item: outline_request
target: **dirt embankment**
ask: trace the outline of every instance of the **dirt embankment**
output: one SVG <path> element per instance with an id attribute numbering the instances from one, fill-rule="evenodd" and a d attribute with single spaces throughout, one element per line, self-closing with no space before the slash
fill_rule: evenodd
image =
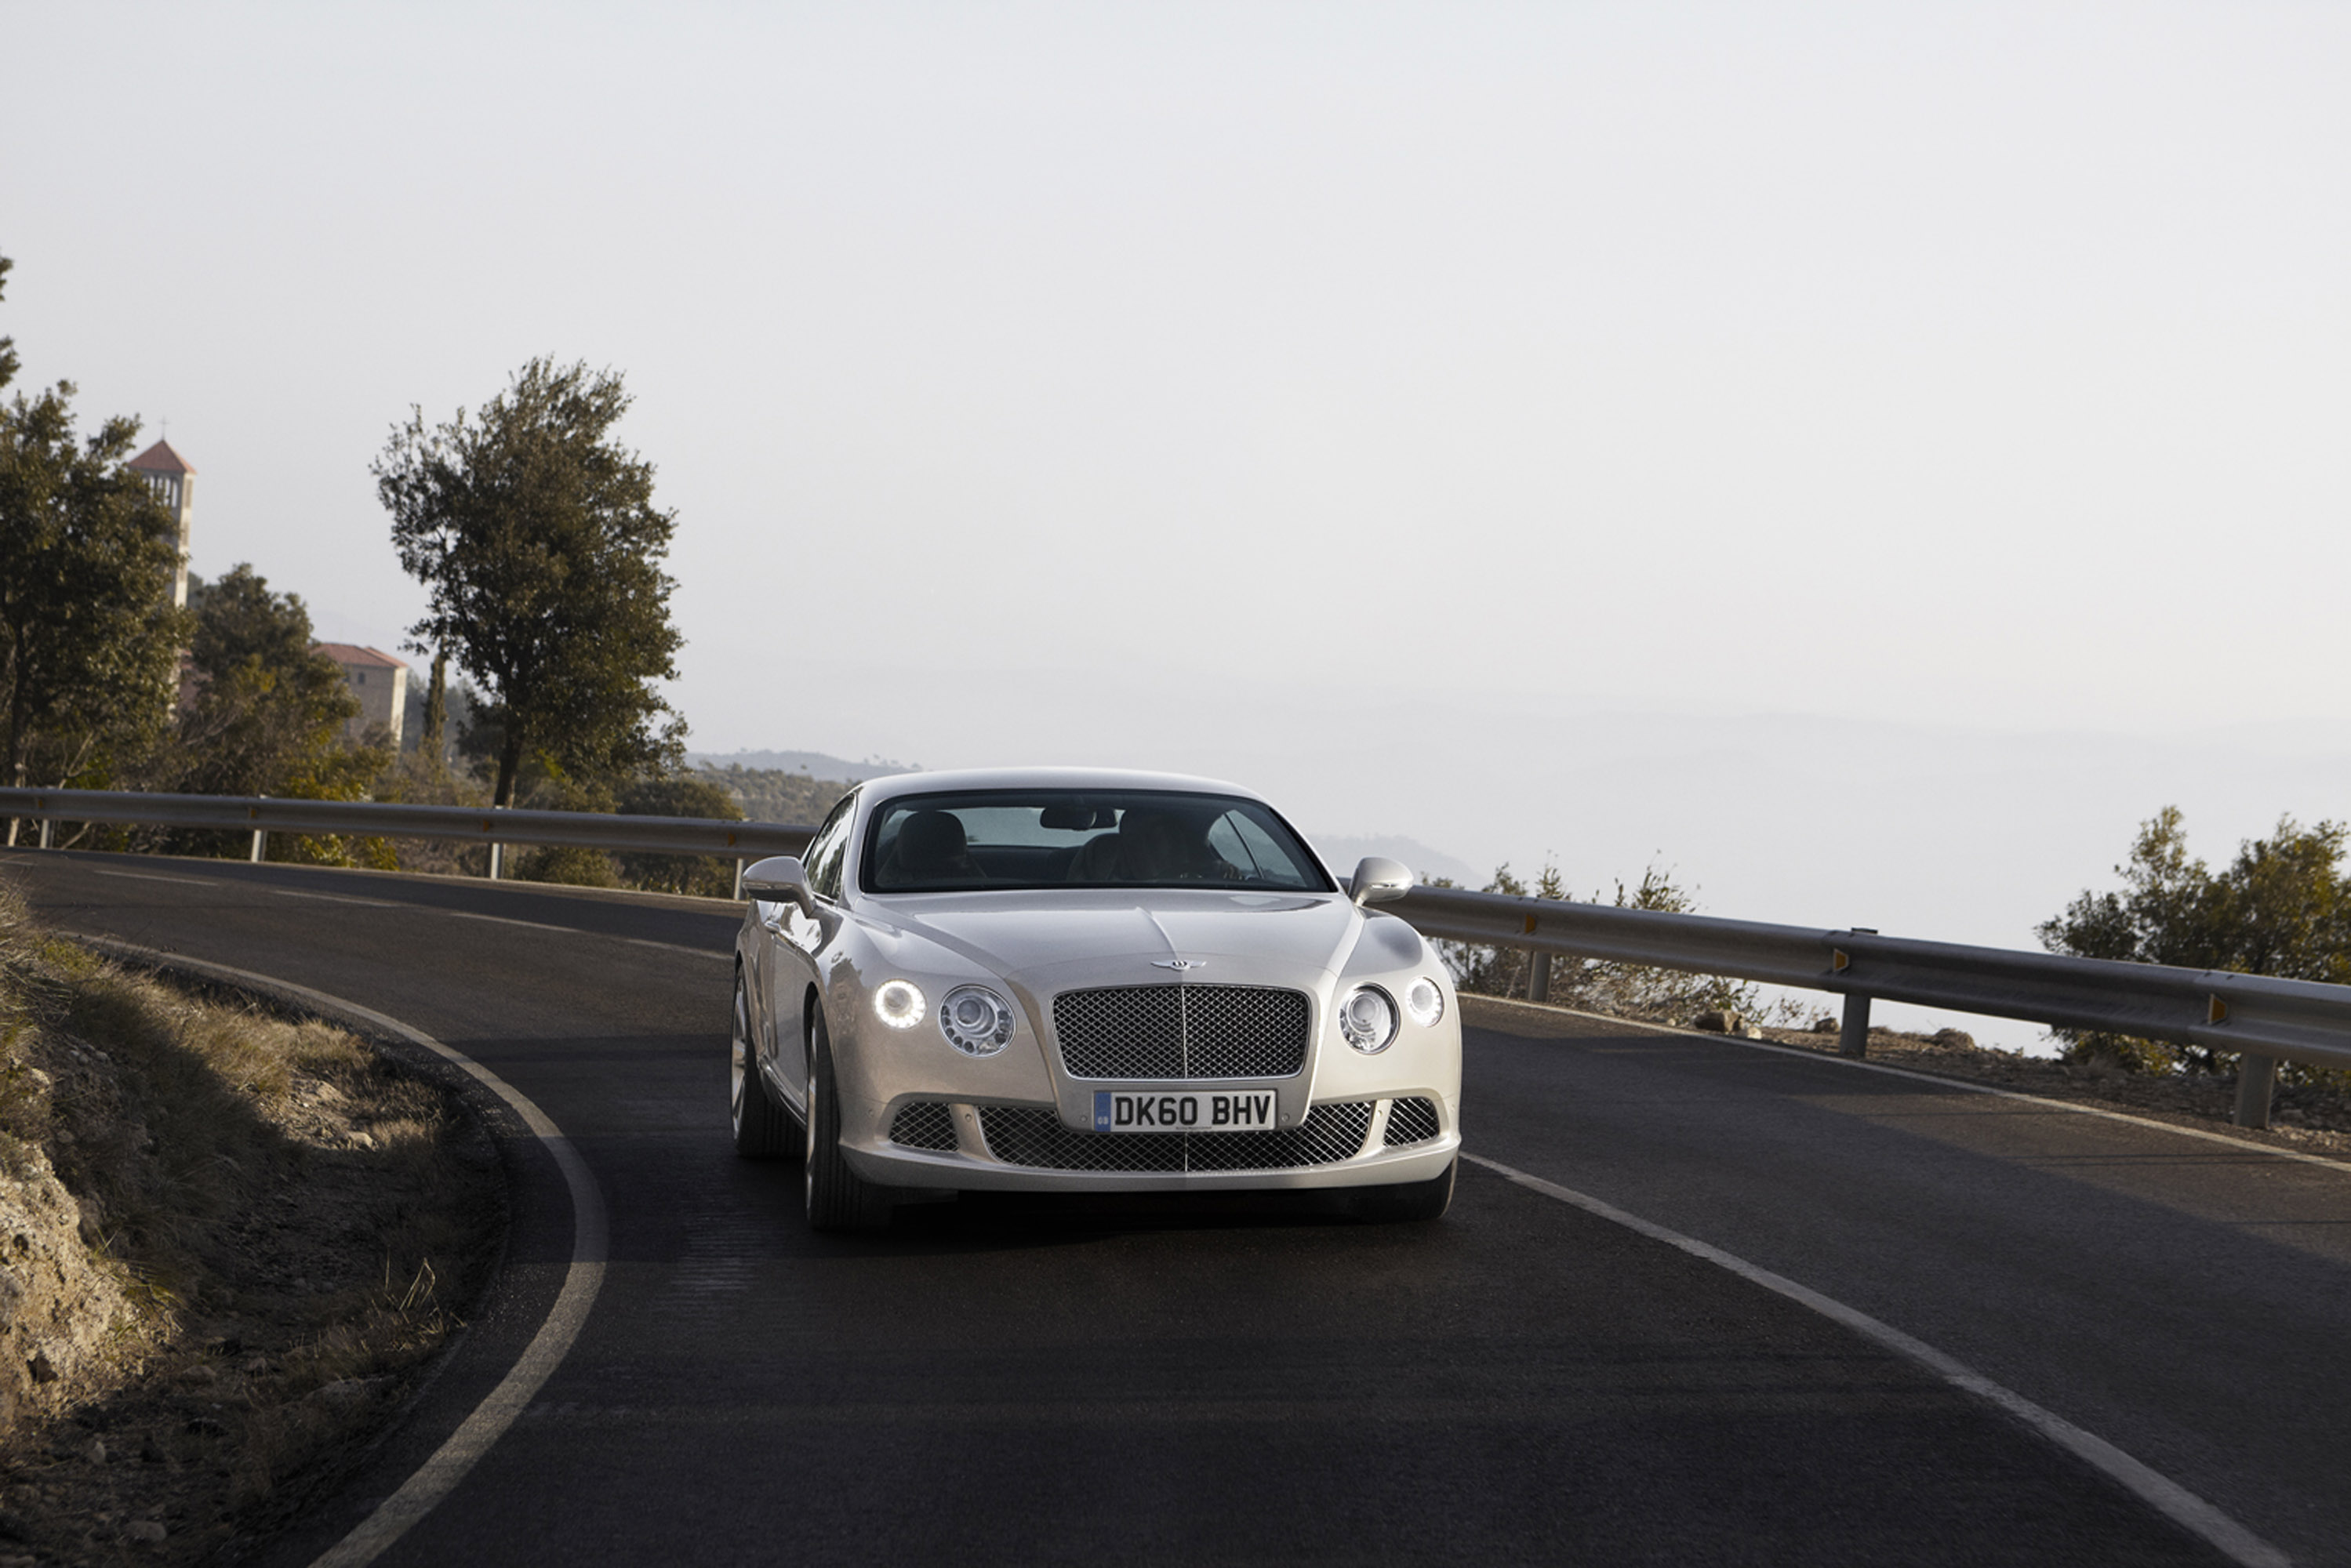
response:
<path id="1" fill-rule="evenodd" d="M 389 1416 L 486 1281 L 504 1229 L 504 1184 L 489 1134 L 445 1091 L 337 1030 L 192 996 L 108 964 L 39 931 L 0 888 L 0 1565 L 194 1562 L 266 1531 L 313 1497 Z"/>

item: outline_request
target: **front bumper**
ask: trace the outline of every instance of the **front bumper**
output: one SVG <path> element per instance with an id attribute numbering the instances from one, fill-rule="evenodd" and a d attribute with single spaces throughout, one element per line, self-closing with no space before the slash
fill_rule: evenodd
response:
<path id="1" fill-rule="evenodd" d="M 843 1155 L 861 1177 L 884 1186 L 931 1189 L 1126 1192 L 1341 1188 L 1421 1182 L 1440 1176 L 1460 1149 L 1455 1103 L 1426 1091 L 1418 1095 L 1317 1106 L 1317 1111 L 1347 1112 L 1365 1103 L 1371 1107 L 1350 1153 L 1341 1154 L 1326 1145 L 1314 1156 L 1291 1164 L 1274 1134 L 1268 1164 L 1253 1165 L 1210 1134 L 1092 1134 L 1062 1127 L 1046 1163 L 1022 1163 L 1022 1154 L 1037 1145 L 1008 1134 L 1011 1119 L 1053 1118 L 1053 1106 L 938 1102 L 917 1096 L 859 1107 L 854 1122 L 877 1132 L 844 1140 Z M 955 1148 L 916 1148 L 894 1140 L 889 1133 L 907 1106 L 944 1103 L 952 1123 Z M 1436 1134 L 1395 1147 L 1386 1142 L 1394 1105 L 1413 1099 L 1438 1110 Z M 1142 1162 L 1214 1168 L 1134 1168 L 1146 1140 L 1157 1140 Z M 1196 1155 L 1185 1153 L 1181 1139 L 1198 1139 Z M 1100 1165 L 1089 1163 L 1088 1149 L 1100 1154 Z"/>

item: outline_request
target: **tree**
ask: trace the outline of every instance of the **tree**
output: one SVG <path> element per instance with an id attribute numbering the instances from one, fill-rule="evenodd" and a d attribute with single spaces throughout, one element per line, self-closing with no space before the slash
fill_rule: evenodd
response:
<path id="1" fill-rule="evenodd" d="M 2074 956 L 2351 984 L 2351 881 L 2339 871 L 2347 829 L 2328 821 L 2304 830 L 2290 816 L 2282 816 L 2272 839 L 2242 841 L 2235 860 L 2219 873 L 2189 854 L 2181 811 L 2168 806 L 2140 826 L 2128 860 L 2115 869 L 2126 884 L 2121 891 L 2085 891 L 2036 931 L 2045 948 Z M 2087 1031 L 2058 1030 L 2076 1058 L 2106 1057 L 2133 1067 L 2166 1070 L 2181 1063 L 2206 1071 L 2226 1071 L 2228 1052 Z"/>
<path id="2" fill-rule="evenodd" d="M 312 624 L 299 595 L 273 592 L 249 564 L 241 563 L 211 587 L 195 625 L 190 658 L 199 691 L 180 725 L 178 787 L 194 793 L 357 800 L 388 759 L 381 750 L 343 746 L 341 727 L 361 710 L 334 661 L 312 651 Z"/>
<path id="3" fill-rule="evenodd" d="M 13 336 L 0 336 L 0 389 L 5 389 L 12 381 L 21 362 L 15 350 Z M 10 258 L 0 256 L 0 297 L 5 295 L 6 275 L 12 270 L 15 264 Z"/>
<path id="4" fill-rule="evenodd" d="M 509 805 L 526 757 L 537 751 L 565 773 L 623 776 L 673 765 L 682 754 L 684 726 L 651 683 L 674 677 L 674 655 L 681 643 L 667 606 L 674 582 L 659 569 L 671 543 L 674 515 L 653 505 L 653 467 L 609 438 L 631 402 L 618 375 L 533 359 L 480 411 L 428 429 L 420 410 L 396 430 L 372 468 L 403 567 L 428 588 L 429 612 L 410 630 L 416 653 L 448 652 L 492 700 L 501 730 L 494 803 Z"/>
<path id="5" fill-rule="evenodd" d="M 444 650 L 435 649 L 418 750 L 430 775 L 438 776 L 445 771 L 447 760 L 447 657 Z"/>
<path id="6" fill-rule="evenodd" d="M 638 780 L 620 795 L 619 810 L 626 814 L 739 821 L 745 817 L 741 804 L 723 788 L 701 777 L 670 777 Z M 643 889 L 726 898 L 733 894 L 734 863 L 718 857 L 628 852 L 619 855 L 621 875 L 629 885 Z"/>
<path id="7" fill-rule="evenodd" d="M 1760 987 L 1729 978 L 1613 961 L 1553 956 L 1550 994 L 1554 1001 L 1591 1011 L 1639 1019 L 1686 1021 L 1697 1013 L 1724 1009 L 1751 1017 L 1762 1010 Z M 1530 976 L 1528 950 L 1439 939 L 1437 945 L 1462 991 L 1505 996 L 1527 993 Z M 1697 909 L 1693 892 L 1680 888 L 1667 873 L 1652 864 L 1635 889 L 1615 881 L 1614 907 L 1687 914 Z M 1481 892 L 1564 901 L 1565 883 L 1556 865 L 1547 861 L 1531 889 L 1504 863 Z M 1783 999 L 1773 1009 L 1778 1016 L 1791 1016 L 1796 1006 Z M 1595 891 L 1589 903 L 1603 904 L 1603 893 Z M 1451 885 L 1439 878 L 1433 885 Z"/>
<path id="8" fill-rule="evenodd" d="M 182 716 L 166 777 L 173 789 L 196 793 L 331 800 L 360 800 L 391 759 L 387 749 L 344 745 L 342 726 L 361 710 L 334 661 L 312 651 L 312 622 L 298 594 L 273 592 L 249 564 L 241 564 L 211 586 L 196 619 L 190 657 L 198 694 Z M 351 848 L 332 838 L 284 840 L 293 858 L 343 863 L 351 859 Z M 387 858 L 383 845 L 365 841 L 362 857 L 379 864 Z"/>
<path id="9" fill-rule="evenodd" d="M 30 400 L 21 393 L 0 410 L 0 760 L 6 780 L 22 786 L 37 764 L 44 777 L 62 781 L 85 773 L 101 751 L 131 751 L 167 723 L 184 618 L 169 601 L 178 559 L 176 524 L 142 479 L 122 465 L 140 428 L 135 419 L 113 417 L 86 439 L 77 435 L 71 403 L 76 388 L 63 380 Z M 12 379 L 17 361 L 10 340 L 0 338 L 0 386 Z"/>

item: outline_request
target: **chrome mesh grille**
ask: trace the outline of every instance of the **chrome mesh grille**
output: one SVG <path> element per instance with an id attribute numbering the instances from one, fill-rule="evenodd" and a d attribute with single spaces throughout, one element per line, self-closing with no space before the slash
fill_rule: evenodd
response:
<path id="1" fill-rule="evenodd" d="M 902 1106 L 892 1122 L 890 1141 L 904 1146 L 935 1151 L 954 1151 L 959 1145 L 948 1104 L 936 1102 L 914 1102 Z"/>
<path id="2" fill-rule="evenodd" d="M 1290 1077 L 1303 1069 L 1311 1034 L 1311 1005 L 1305 993 L 1274 988 L 1176 983 L 1062 992 L 1053 1001 L 1055 1030 L 1065 1067 L 1072 1076 L 1088 1079 L 1165 1081 Z"/>
<path id="3" fill-rule="evenodd" d="M 1432 1140 L 1439 1134 L 1438 1111 L 1431 1100 L 1421 1097 L 1397 1099 L 1392 1103 L 1389 1118 L 1383 1139 L 1384 1146 L 1395 1147 Z"/>
<path id="4" fill-rule="evenodd" d="M 1177 1134 L 1106 1134 L 1067 1128 L 1052 1107 L 981 1107 L 980 1122 L 991 1154 L 1008 1164 L 1045 1169 L 1111 1172 L 1229 1171 L 1294 1168 L 1340 1162 L 1357 1154 L 1368 1131 L 1374 1103 L 1358 1102 L 1314 1105 L 1300 1127 L 1244 1132 Z"/>
<path id="5" fill-rule="evenodd" d="M 1367 1133 L 1374 1106 L 1370 1102 L 1328 1103 L 1311 1107 L 1306 1121 L 1298 1128 L 1185 1134 L 1189 1141 L 1188 1168 L 1198 1172 L 1282 1168 L 1329 1164 L 1350 1158 L 1360 1151 Z"/>

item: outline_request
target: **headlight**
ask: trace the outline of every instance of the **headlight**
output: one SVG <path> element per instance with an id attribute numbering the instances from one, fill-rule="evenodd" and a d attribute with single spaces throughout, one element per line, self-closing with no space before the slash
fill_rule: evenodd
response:
<path id="1" fill-rule="evenodd" d="M 1363 1053 L 1371 1054 L 1384 1051 L 1395 1039 L 1398 1023 L 1395 1004 L 1384 992 L 1374 987 L 1361 987 L 1350 994 L 1338 1010 L 1340 1029 L 1348 1044 Z"/>
<path id="2" fill-rule="evenodd" d="M 946 994 L 939 1014 L 939 1027 L 951 1045 L 970 1056 L 988 1056 L 1003 1049 L 1013 1033 L 1015 1015 L 1010 1004 L 985 987 L 963 986 Z"/>
<path id="3" fill-rule="evenodd" d="M 1406 1011 L 1416 1023 L 1424 1028 L 1432 1027 L 1443 1019 L 1445 1009 L 1442 989 L 1430 978 L 1424 977 L 1415 979 L 1407 988 L 1404 1004 Z"/>
<path id="4" fill-rule="evenodd" d="M 893 979 L 883 984 L 874 993 L 873 1005 L 876 1014 L 886 1026 L 900 1030 L 912 1028 L 922 1020 L 925 1011 L 925 1000 L 918 988 L 904 979 Z"/>

